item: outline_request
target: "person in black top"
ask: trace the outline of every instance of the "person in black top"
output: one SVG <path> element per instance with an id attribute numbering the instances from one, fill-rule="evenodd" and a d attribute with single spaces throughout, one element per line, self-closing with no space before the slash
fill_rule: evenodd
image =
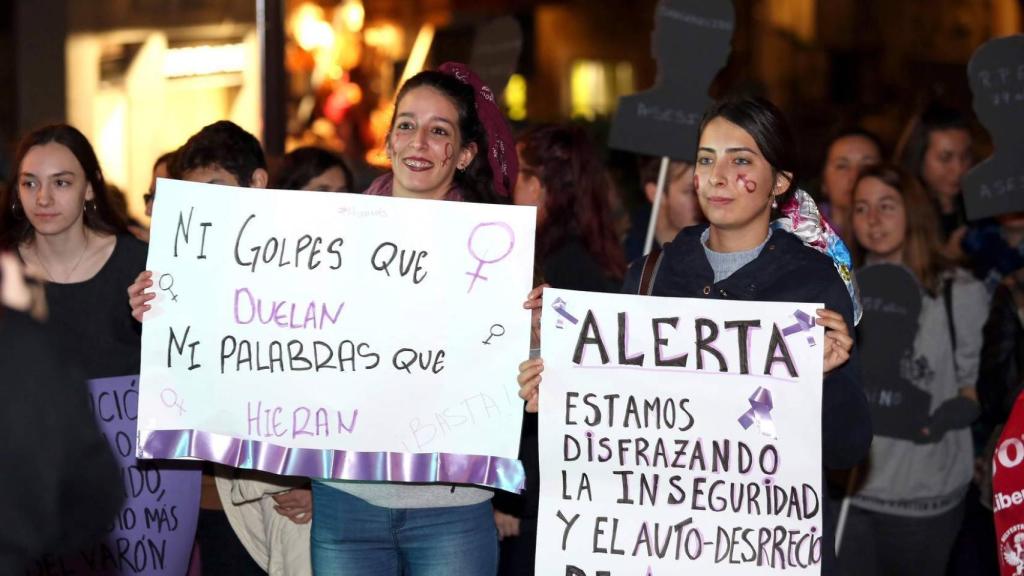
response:
<path id="1" fill-rule="evenodd" d="M 147 246 L 128 233 L 124 221 L 112 207 L 103 174 L 93 149 L 84 135 L 72 126 L 60 124 L 43 127 L 28 134 L 20 144 L 16 158 L 14 179 L 0 197 L 0 245 L 16 249 L 32 274 L 45 280 L 49 318 L 47 325 L 55 338 L 60 354 L 84 367 L 84 376 L 91 379 L 139 373 L 141 327 L 132 317 L 123 297 L 123 290 L 145 266 Z"/>
<path id="2" fill-rule="evenodd" d="M 0 477 L 0 490 L 9 496 L 0 510 L 0 574 L 19 574 L 43 552 L 70 550 L 89 543 L 102 534 L 119 507 L 123 497 L 114 456 L 88 409 L 86 390 L 82 376 L 53 349 L 44 329 L 25 313 L 7 306 L 32 309 L 31 295 L 21 280 L 20 262 L 0 253 L 0 360 L 0 371 L 5 400 L 0 405 L 0 461 L 4 462 L 4 470 Z"/>

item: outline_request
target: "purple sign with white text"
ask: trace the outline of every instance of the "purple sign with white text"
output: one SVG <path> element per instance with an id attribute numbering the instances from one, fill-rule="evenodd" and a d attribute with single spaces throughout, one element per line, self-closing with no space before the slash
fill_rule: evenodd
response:
<path id="1" fill-rule="evenodd" d="M 102 575 L 154 575 L 183 576 L 188 569 L 193 546 L 199 506 L 201 469 L 199 465 L 186 462 L 136 460 L 138 376 L 123 376 L 89 381 L 90 407 L 111 447 L 120 466 L 120 474 L 126 499 L 105 538 L 93 545 L 61 557 L 49 556 L 36 560 L 28 574 L 89 576 Z"/>

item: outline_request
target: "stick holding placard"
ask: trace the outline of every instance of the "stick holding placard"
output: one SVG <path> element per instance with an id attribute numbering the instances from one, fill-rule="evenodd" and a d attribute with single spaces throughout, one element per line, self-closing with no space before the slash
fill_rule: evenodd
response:
<path id="1" fill-rule="evenodd" d="M 653 201 L 651 214 L 644 246 L 644 254 L 650 254 L 652 247 L 657 225 L 657 221 L 666 187 L 667 173 L 670 160 L 668 156 L 662 156 L 657 183 L 657 192 Z"/>

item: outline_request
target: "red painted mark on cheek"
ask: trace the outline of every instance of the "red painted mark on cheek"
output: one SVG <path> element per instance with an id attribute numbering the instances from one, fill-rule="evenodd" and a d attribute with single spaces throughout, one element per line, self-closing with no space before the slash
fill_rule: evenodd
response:
<path id="1" fill-rule="evenodd" d="M 453 147 L 451 143 L 445 143 L 445 154 L 444 158 L 442 162 L 442 168 L 445 168 L 452 159 L 453 155 Z"/>
<path id="2" fill-rule="evenodd" d="M 695 193 L 699 193 L 700 184 L 700 180 L 699 176 L 695 173 L 693 177 L 693 188 Z"/>
<path id="3" fill-rule="evenodd" d="M 739 174 L 737 177 L 737 183 L 744 188 L 745 188 L 748 193 L 754 193 L 757 189 L 757 183 L 749 179 L 746 174 Z"/>

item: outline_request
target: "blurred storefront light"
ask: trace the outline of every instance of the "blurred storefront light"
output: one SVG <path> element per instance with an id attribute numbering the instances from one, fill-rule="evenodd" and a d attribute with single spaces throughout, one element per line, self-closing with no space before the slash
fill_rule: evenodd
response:
<path id="1" fill-rule="evenodd" d="M 335 27 L 344 29 L 350 32 L 357 33 L 363 29 L 365 17 L 365 11 L 361 0 L 346 0 L 334 10 L 334 19 Z"/>
<path id="2" fill-rule="evenodd" d="M 510 120 L 517 121 L 522 121 L 526 119 L 527 115 L 527 83 L 524 77 L 520 74 L 512 74 L 507 83 L 504 93 L 504 101 L 507 107 L 507 113 Z"/>
<path id="3" fill-rule="evenodd" d="M 290 19 L 291 34 L 302 49 L 311 52 L 317 49 L 333 47 L 335 37 L 334 31 L 330 23 L 326 19 L 324 10 L 319 6 L 308 2 L 300 5 L 295 11 Z"/>
<path id="4" fill-rule="evenodd" d="M 571 64 L 570 81 L 570 116 L 593 120 L 600 116 L 607 116 L 613 113 L 619 97 L 633 93 L 635 89 L 633 66 L 628 62 L 613 62 L 594 60 L 576 60 Z"/>
<path id="5" fill-rule="evenodd" d="M 240 43 L 235 44 L 207 45 L 189 47 L 171 48 L 166 51 L 163 62 L 163 75 L 167 78 L 175 78 L 222 73 L 236 73 L 244 70 L 245 64 L 246 47 Z"/>

